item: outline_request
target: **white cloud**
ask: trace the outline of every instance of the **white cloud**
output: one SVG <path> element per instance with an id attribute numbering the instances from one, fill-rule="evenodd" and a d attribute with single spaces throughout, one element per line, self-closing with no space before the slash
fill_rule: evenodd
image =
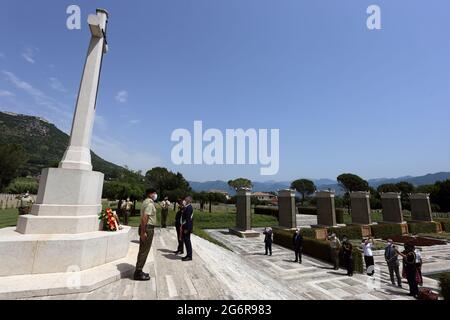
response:
<path id="1" fill-rule="evenodd" d="M 92 145 L 92 150 L 104 159 L 122 166 L 125 165 L 134 170 L 139 170 L 146 171 L 153 167 L 162 165 L 162 160 L 155 155 L 137 150 L 131 150 L 129 146 L 121 143 L 110 138 L 102 138 L 93 134 Z"/>
<path id="2" fill-rule="evenodd" d="M 20 79 L 13 73 L 8 71 L 3 70 L 2 72 L 6 79 L 18 89 L 22 90 L 30 96 L 31 96 L 37 106 L 45 108 L 50 111 L 53 116 L 59 120 L 59 124 L 65 127 L 67 124 L 67 122 L 71 122 L 72 117 L 72 113 L 66 110 L 72 109 L 66 105 L 59 102 L 53 98 L 47 95 L 27 82 Z"/>
<path id="3" fill-rule="evenodd" d="M 33 64 L 35 63 L 35 59 L 34 58 L 35 54 L 39 51 L 37 48 L 32 47 L 28 47 L 25 49 L 25 53 L 24 51 L 21 56 L 28 62 Z"/>
<path id="4" fill-rule="evenodd" d="M 50 83 L 50 87 L 55 90 L 66 94 L 67 90 L 59 80 L 60 79 L 54 78 L 56 77 L 51 77 L 50 79 L 49 77 Z"/>
<path id="5" fill-rule="evenodd" d="M 0 90 L 0 97 L 11 97 L 15 95 L 11 92 L 6 90 Z"/>
<path id="6" fill-rule="evenodd" d="M 128 92 L 124 90 L 120 91 L 119 91 L 115 97 L 116 101 L 119 103 L 123 103 L 127 102 L 128 98 Z"/>
<path id="7" fill-rule="evenodd" d="M 140 123 L 141 121 L 142 120 L 135 119 L 134 120 L 130 120 L 129 123 L 133 125 L 136 124 Z"/>

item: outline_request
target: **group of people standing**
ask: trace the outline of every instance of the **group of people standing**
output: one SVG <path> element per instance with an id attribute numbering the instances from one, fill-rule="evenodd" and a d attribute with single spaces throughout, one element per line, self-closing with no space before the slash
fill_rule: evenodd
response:
<path id="1" fill-rule="evenodd" d="M 142 272 L 150 251 L 154 235 L 155 228 L 157 224 L 156 208 L 155 203 L 158 197 L 157 193 L 155 189 L 150 188 L 146 190 L 146 198 L 143 202 L 141 208 L 141 219 L 139 229 L 140 244 L 134 276 L 134 280 L 145 281 L 150 280 L 149 273 Z M 180 260 L 185 261 L 192 261 L 192 253 L 191 234 L 193 230 L 193 218 L 192 197 L 188 196 L 178 201 L 178 210 L 175 219 L 175 225 L 177 233 L 178 247 L 174 254 L 183 254 L 185 245 L 187 254 Z M 168 211 L 170 203 L 166 198 L 161 204 L 161 227 L 165 228 L 167 219 Z"/>

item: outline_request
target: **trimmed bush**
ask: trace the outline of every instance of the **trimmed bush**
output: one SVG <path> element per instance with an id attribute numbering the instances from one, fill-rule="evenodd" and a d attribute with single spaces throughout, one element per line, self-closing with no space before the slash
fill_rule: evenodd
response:
<path id="1" fill-rule="evenodd" d="M 435 222 L 422 222 L 418 223 L 408 223 L 408 225 L 409 233 L 413 234 L 426 233 L 436 233 L 437 231 L 437 223 Z"/>
<path id="2" fill-rule="evenodd" d="M 434 220 L 437 222 L 441 223 L 442 229 L 442 230 L 446 232 L 450 232 L 450 219 L 442 218 L 435 218 Z"/>
<path id="3" fill-rule="evenodd" d="M 332 263 L 331 254 L 331 250 L 328 241 L 324 241 L 320 240 L 312 239 L 304 235 L 303 244 L 303 253 L 317 259 Z M 293 249 L 292 240 L 295 231 L 278 230 L 274 230 L 274 243 L 282 246 L 289 249 Z M 353 264 L 354 272 L 362 273 L 363 269 L 362 254 L 357 248 L 353 248 Z M 303 229 L 304 232 L 307 229 Z M 340 260 L 342 264 L 342 259 L 340 259 Z"/>
<path id="4" fill-rule="evenodd" d="M 335 210 L 336 216 L 336 220 L 337 224 L 343 224 L 344 222 L 344 209 L 342 208 L 336 208 Z"/>
<path id="5" fill-rule="evenodd" d="M 311 215 L 317 215 L 317 208 L 315 207 L 298 207 L 298 210 L 300 214 Z"/>
<path id="6" fill-rule="evenodd" d="M 278 207 L 264 206 L 256 206 L 254 210 L 255 215 L 256 214 L 273 216 L 278 218 L 278 216 L 279 212 Z"/>
<path id="7" fill-rule="evenodd" d="M 446 272 L 448 273 L 444 273 L 441 275 L 439 280 L 440 284 L 441 295 L 443 296 L 444 300 L 450 300 L 450 272 Z"/>
<path id="8" fill-rule="evenodd" d="M 301 228 L 301 233 L 303 237 L 315 239 L 316 237 L 315 232 L 313 228 Z"/>
<path id="9" fill-rule="evenodd" d="M 401 236 L 402 234 L 402 230 L 400 225 L 398 224 L 380 224 L 376 225 L 372 225 L 371 228 L 372 234 L 374 238 L 379 238 L 384 239 L 388 238 L 392 236 Z"/>
<path id="10" fill-rule="evenodd" d="M 328 228 L 328 232 L 331 233 L 335 233 L 338 238 L 341 239 L 345 235 L 350 239 L 362 239 L 362 231 L 361 226 L 347 226 L 345 227 L 336 227 Z"/>

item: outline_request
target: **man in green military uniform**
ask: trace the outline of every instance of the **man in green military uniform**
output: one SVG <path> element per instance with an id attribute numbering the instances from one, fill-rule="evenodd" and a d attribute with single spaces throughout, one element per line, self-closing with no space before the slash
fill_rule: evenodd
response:
<path id="1" fill-rule="evenodd" d="M 20 197 L 20 201 L 18 209 L 19 213 L 19 215 L 25 215 L 30 213 L 31 212 L 31 208 L 34 202 L 28 191 L 25 194 Z"/>
<path id="2" fill-rule="evenodd" d="M 156 208 L 154 203 L 157 198 L 157 194 L 155 189 L 151 188 L 146 190 L 146 199 L 143 201 L 141 209 L 141 218 L 139 230 L 140 241 L 139 252 L 137 257 L 137 261 L 134 275 L 134 279 L 141 281 L 146 281 L 150 280 L 150 276 L 142 271 L 147 259 L 151 247 L 154 234 L 154 230 L 156 225 Z"/>

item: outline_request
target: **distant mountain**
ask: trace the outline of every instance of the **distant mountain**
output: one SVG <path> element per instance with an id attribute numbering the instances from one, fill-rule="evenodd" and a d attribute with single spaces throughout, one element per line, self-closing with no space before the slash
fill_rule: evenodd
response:
<path id="1" fill-rule="evenodd" d="M 407 176 L 396 178 L 386 178 L 372 179 L 368 180 L 370 186 L 375 188 L 382 184 L 389 183 L 397 183 L 401 181 L 405 181 L 411 183 L 416 186 L 427 184 L 434 184 L 435 182 L 450 179 L 450 172 L 438 172 L 440 173 L 429 174 L 422 176 L 412 177 L 414 176 Z M 208 191 L 213 189 L 218 190 L 223 190 L 227 191 L 232 195 L 235 193 L 230 189 L 225 181 L 218 180 L 216 181 L 198 182 L 188 181 L 194 191 Z M 289 188 L 291 182 L 283 181 L 285 182 L 268 181 L 266 182 L 253 182 L 254 187 L 253 187 L 252 191 L 257 192 L 262 192 L 277 191 L 281 189 Z M 335 191 L 337 196 L 344 194 L 344 190 L 339 185 L 336 180 L 328 179 L 311 179 L 315 184 L 318 190 L 326 190 L 330 189 Z"/>
<path id="2" fill-rule="evenodd" d="M 23 175 L 39 175 L 43 168 L 55 166 L 61 159 L 69 142 L 69 136 L 44 119 L 38 117 L 23 115 L 7 112 L 0 112 L 0 144 L 6 144 L 13 143 L 23 146 L 28 155 L 29 160 L 20 170 Z M 92 162 L 94 170 L 103 172 L 107 178 L 116 176 L 124 168 L 104 160 L 91 151 Z"/>
<path id="3" fill-rule="evenodd" d="M 372 179 L 368 180 L 370 186 L 375 188 L 382 184 L 389 184 L 393 183 L 394 184 L 403 181 L 408 182 L 416 186 L 424 185 L 429 184 L 434 184 L 435 182 L 450 179 L 450 172 L 437 172 L 439 173 L 428 174 L 421 176 L 414 177 L 412 176 L 408 176 L 396 178 L 392 178 Z"/>

